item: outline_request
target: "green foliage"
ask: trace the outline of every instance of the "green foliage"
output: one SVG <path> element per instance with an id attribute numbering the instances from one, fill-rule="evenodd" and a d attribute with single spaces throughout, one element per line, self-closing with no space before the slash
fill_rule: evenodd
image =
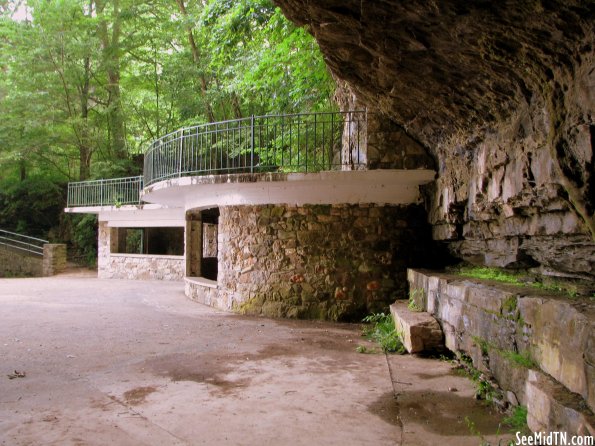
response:
<path id="1" fill-rule="evenodd" d="M 126 253 L 139 254 L 143 254 L 143 245 L 144 229 L 140 228 L 136 229 L 130 228 L 126 230 Z"/>
<path id="2" fill-rule="evenodd" d="M 12 10 L 6 5 L 6 13 L 0 14 L 0 155 L 0 226 L 42 236 L 60 224 L 59 209 L 63 207 L 63 184 L 73 180 L 137 175 L 141 171 L 143 151 L 151 141 L 183 126 L 261 114 L 333 110 L 334 84 L 313 37 L 288 21 L 270 0 L 208 0 L 201 2 L 185 2 L 185 14 L 176 2 L 139 2 L 132 0 L 27 0 L 33 20 L 17 21 L 11 19 Z M 86 257 L 95 251 L 91 218 L 74 221 L 55 231 L 75 244 L 75 251 Z M 196 53 L 189 43 L 189 32 L 194 38 Z M 67 235 L 62 229 L 67 228 L 75 232 Z M 274 159 L 263 161 L 276 165 Z"/>
<path id="3" fill-rule="evenodd" d="M 222 88 L 211 93 L 214 99 L 218 96 L 219 101 L 232 92 L 239 96 L 248 114 L 263 114 L 267 112 L 285 112 L 328 109 L 334 89 L 334 84 L 327 70 L 315 41 L 305 30 L 290 23 L 270 0 L 240 0 L 232 2 L 225 0 L 210 0 L 201 11 L 197 11 L 198 17 L 196 33 L 202 47 L 208 49 L 208 72 L 215 74 Z"/>
<path id="4" fill-rule="evenodd" d="M 459 269 L 458 274 L 469 277 L 487 280 L 492 280 L 500 282 L 518 285 L 523 283 L 519 281 L 518 275 L 496 268 L 480 267 L 464 267 Z"/>
<path id="5" fill-rule="evenodd" d="M 538 276 L 531 276 L 522 272 L 508 271 L 499 268 L 479 267 L 471 267 L 465 266 L 453 270 L 454 273 L 462 276 L 486 280 L 491 280 L 517 286 L 531 287 L 547 291 L 562 293 L 573 299 L 579 296 L 576 284 L 572 282 L 563 282 L 554 279 Z M 508 301 L 505 303 L 512 305 L 516 308 L 516 302 Z M 515 309 L 510 307 L 511 314 Z"/>
<path id="6" fill-rule="evenodd" d="M 495 391 L 493 385 L 485 375 L 473 366 L 473 362 L 469 356 L 463 354 L 458 357 L 460 365 L 457 369 L 462 375 L 467 377 L 473 381 L 476 387 L 476 398 L 488 401 L 493 401 Z"/>
<path id="7" fill-rule="evenodd" d="M 514 351 L 501 349 L 481 337 L 476 336 L 472 336 L 473 343 L 481 348 L 482 355 L 487 356 L 490 349 L 512 362 L 518 366 L 533 369 L 539 368 L 537 364 L 532 358 L 530 352 L 526 351 L 522 352 L 516 352 Z"/>
<path id="8" fill-rule="evenodd" d="M 530 431 L 527 425 L 527 408 L 519 405 L 514 407 L 510 415 L 503 419 L 503 423 L 510 428 L 510 432 L 514 432 L 529 433 Z"/>
<path id="9" fill-rule="evenodd" d="M 74 258 L 87 265 L 94 266 L 97 258 L 97 217 L 93 214 L 74 214 L 72 217 L 72 245 L 74 253 Z"/>
<path id="10" fill-rule="evenodd" d="M 481 338 L 477 336 L 472 336 L 472 339 L 475 344 L 476 345 L 480 347 L 483 356 L 485 356 L 488 354 L 488 350 L 490 346 L 490 345 L 486 340 Z"/>
<path id="11" fill-rule="evenodd" d="M 502 310 L 504 313 L 511 314 L 515 312 L 517 308 L 517 298 L 514 296 L 509 296 L 502 304 Z"/>
<path id="12" fill-rule="evenodd" d="M 129 155 L 141 153 L 150 141 L 182 126 L 258 114 L 330 110 L 335 108 L 332 99 L 334 84 L 314 39 L 305 30 L 290 23 L 269 0 L 214 0 L 187 3 L 183 15 L 174 2 L 149 4 L 130 0 L 84 2 L 80 0 L 42 1 L 30 0 L 28 4 L 33 14 L 33 22 L 16 22 L 7 17 L 0 18 L 0 67 L 4 70 L 0 82 L 0 96 L 4 106 L 0 112 L 0 166 L 15 171 L 25 167 L 26 173 L 41 167 L 57 172 L 63 180 L 78 179 L 79 174 L 96 178 L 109 177 L 105 173 L 133 175 L 133 165 L 105 168 L 122 161 L 113 139 L 116 124 L 124 126 L 126 149 Z M 198 53 L 194 56 L 188 43 L 188 31 L 192 33 Z M 90 172 L 85 172 L 80 163 L 83 158 L 88 158 Z M 114 81 L 108 73 L 116 75 L 118 99 L 114 100 Z M 114 122 L 115 108 L 122 108 L 118 117 L 123 123 Z M 112 33 L 116 26 L 121 32 Z"/>
<path id="13" fill-rule="evenodd" d="M 402 343 L 401 336 L 395 328 L 394 321 L 390 314 L 387 315 L 383 313 L 375 313 L 364 318 L 363 322 L 369 324 L 364 327 L 362 334 L 367 338 L 378 343 L 383 352 L 393 352 L 403 354 L 405 350 Z"/>
<path id="14" fill-rule="evenodd" d="M 424 311 L 425 303 L 425 294 L 423 288 L 418 288 L 410 290 L 409 294 L 408 309 L 415 312 L 420 312 Z"/>
<path id="15" fill-rule="evenodd" d="M 503 350 L 497 349 L 498 353 L 502 356 L 508 359 L 518 366 L 531 369 L 539 368 L 537 364 L 533 359 L 528 351 L 522 352 L 515 352 L 507 350 Z"/>
<path id="16" fill-rule="evenodd" d="M 42 238 L 46 238 L 50 229 L 57 224 L 64 205 L 64 186 L 44 178 L 29 178 L 19 182 L 3 181 L 0 185 L 0 228 Z"/>

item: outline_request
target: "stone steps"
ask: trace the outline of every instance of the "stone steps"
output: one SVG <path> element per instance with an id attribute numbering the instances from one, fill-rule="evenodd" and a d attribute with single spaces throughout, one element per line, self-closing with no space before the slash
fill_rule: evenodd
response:
<path id="1" fill-rule="evenodd" d="M 444 349 L 444 336 L 441 328 L 436 319 L 426 312 L 418 312 L 408 309 L 408 301 L 397 301 L 389 307 L 394 320 L 396 330 L 401 333 L 403 344 L 408 353 L 418 353 L 426 351 L 438 351 Z"/>
<path id="2" fill-rule="evenodd" d="M 563 431 L 573 435 L 595 435 L 595 316 L 595 304 L 587 299 L 571 299 L 536 289 L 509 286 L 427 271 L 408 270 L 408 278 L 412 295 L 416 297 L 416 304 L 435 317 L 444 331 L 446 348 L 458 355 L 465 355 L 472 361 L 473 367 L 493 377 L 513 405 L 520 404 L 528 408 L 528 427 L 535 432 Z"/>

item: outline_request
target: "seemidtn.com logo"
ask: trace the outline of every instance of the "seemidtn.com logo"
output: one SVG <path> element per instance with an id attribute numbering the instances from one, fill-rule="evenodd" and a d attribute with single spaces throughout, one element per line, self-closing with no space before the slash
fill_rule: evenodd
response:
<path id="1" fill-rule="evenodd" d="M 595 446 L 594 437 L 590 435 L 583 436 L 569 435 L 565 432 L 536 432 L 531 435 L 523 435 L 519 432 L 516 433 L 516 440 L 515 445 L 532 446 Z"/>

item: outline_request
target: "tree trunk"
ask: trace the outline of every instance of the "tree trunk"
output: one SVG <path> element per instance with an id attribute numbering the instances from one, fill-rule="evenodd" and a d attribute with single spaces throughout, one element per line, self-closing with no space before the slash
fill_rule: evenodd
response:
<path id="1" fill-rule="evenodd" d="M 235 92 L 231 92 L 231 100 L 235 118 L 239 119 L 243 118 L 238 96 Z"/>
<path id="2" fill-rule="evenodd" d="M 208 83 L 204 74 L 201 74 L 199 79 L 201 83 L 201 93 L 207 116 L 210 122 L 215 122 L 215 117 L 212 106 L 208 100 L 207 95 Z M 195 41 L 191 25 L 187 25 L 187 32 L 188 40 L 195 66 L 199 67 L 200 59 L 200 54 Z M 175 0 L 178 6 L 181 14 L 187 19 L 188 14 L 184 4 L 184 0 Z"/>
<path id="3" fill-rule="evenodd" d="M 21 182 L 25 180 L 27 176 L 26 174 L 26 172 L 27 174 L 25 161 L 21 159 L 19 162 L 19 177 Z"/>
<path id="4" fill-rule="evenodd" d="M 107 22 L 103 16 L 98 25 L 98 34 L 102 43 L 103 54 L 108 83 L 106 87 L 108 94 L 108 103 L 107 112 L 108 124 L 110 132 L 110 144 L 113 155 L 117 159 L 127 159 L 128 156 L 126 148 L 124 117 L 121 100 L 120 83 L 120 40 L 121 28 L 120 5 L 119 0 L 112 0 L 113 6 L 111 36 L 110 35 Z M 102 13 L 105 8 L 105 3 L 101 0 L 96 2 L 97 10 L 98 14 Z"/>
<path id="5" fill-rule="evenodd" d="M 79 144 L 79 181 L 87 180 L 90 176 L 91 158 L 92 150 L 90 142 L 89 133 L 88 115 L 89 111 L 89 97 L 90 75 L 90 58 L 88 55 L 84 60 L 84 77 L 80 92 L 81 119 L 82 121 Z"/>

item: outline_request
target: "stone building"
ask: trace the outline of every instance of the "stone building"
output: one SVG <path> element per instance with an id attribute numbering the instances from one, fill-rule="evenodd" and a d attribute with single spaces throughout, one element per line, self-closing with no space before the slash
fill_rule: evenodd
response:
<path id="1" fill-rule="evenodd" d="M 316 143 L 315 151 L 300 145 L 283 146 L 283 151 L 300 150 L 309 163 L 287 163 L 277 155 L 277 166 L 258 171 L 264 157 L 261 149 L 258 161 L 251 152 L 250 159 L 239 161 L 233 158 L 233 148 L 227 148 L 224 163 L 209 164 L 209 169 L 196 169 L 199 163 L 212 162 L 213 154 L 205 155 L 183 129 L 177 139 L 155 142 L 146 155 L 144 177 L 74 183 L 70 185 L 68 212 L 97 213 L 99 218 L 98 273 L 100 278 L 184 280 L 187 297 L 221 309 L 273 316 L 341 320 L 358 318 L 370 312 L 384 309 L 397 298 L 406 296 L 406 267 L 426 265 L 434 257 L 430 251 L 431 232 L 422 204 L 419 186 L 434 180 L 432 162 L 421 148 L 397 129 L 377 129 L 368 137 L 366 129 L 376 124 L 374 116 L 358 113 L 357 118 L 337 119 L 346 129 Z M 310 131 L 322 138 L 329 116 L 319 116 Z M 320 165 L 320 148 L 332 150 L 322 167 L 312 163 L 313 156 Z M 206 128 L 194 132 L 192 139 L 210 131 Z M 170 156 L 179 158 L 172 164 Z"/>

